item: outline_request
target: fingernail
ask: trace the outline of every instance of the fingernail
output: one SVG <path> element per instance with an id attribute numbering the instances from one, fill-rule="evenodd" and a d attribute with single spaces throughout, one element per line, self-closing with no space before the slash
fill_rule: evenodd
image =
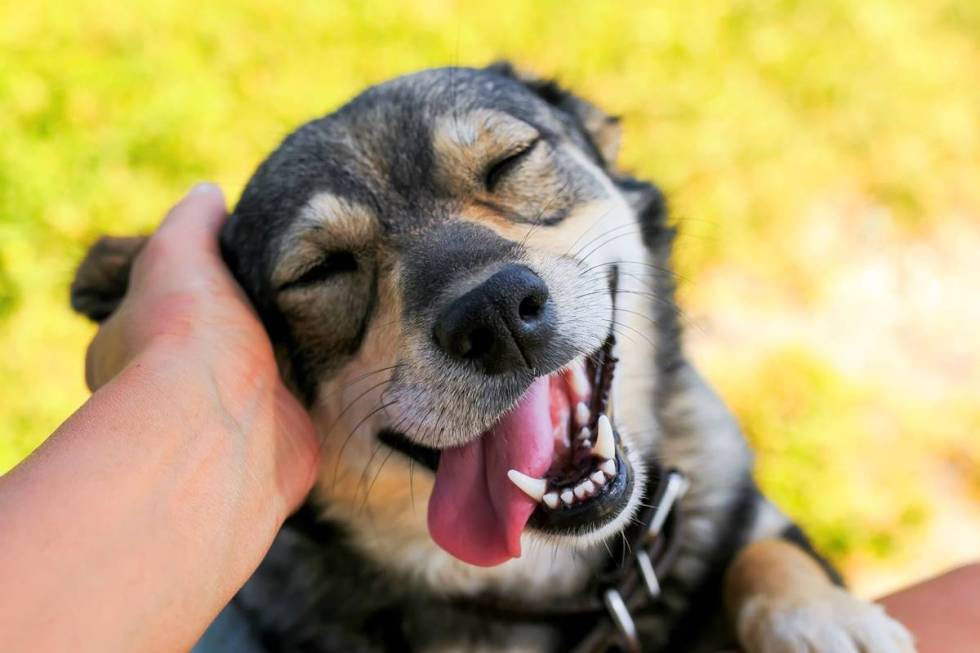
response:
<path id="1" fill-rule="evenodd" d="M 220 194 L 220 188 L 212 182 L 197 182 L 190 190 L 188 194 L 191 195 L 214 194 Z"/>

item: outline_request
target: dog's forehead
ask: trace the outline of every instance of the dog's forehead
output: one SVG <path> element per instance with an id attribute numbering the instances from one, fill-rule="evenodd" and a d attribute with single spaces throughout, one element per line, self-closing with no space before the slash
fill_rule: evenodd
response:
<path id="1" fill-rule="evenodd" d="M 503 141 L 538 131 L 558 132 L 558 122 L 550 115 L 551 109 L 533 93 L 514 80 L 485 72 L 466 69 L 436 69 L 402 77 L 369 89 L 336 112 L 318 122 L 325 139 L 334 146 L 325 153 L 330 159 L 329 168 L 345 170 L 346 174 L 324 176 L 322 182 L 330 187 L 320 189 L 356 202 L 372 204 L 386 231 L 397 233 L 415 229 L 426 222 L 438 219 L 438 205 L 449 193 L 442 170 L 459 161 L 453 156 L 468 149 L 479 155 L 474 146 L 491 134 Z"/>
<path id="2" fill-rule="evenodd" d="M 417 133 L 429 133 L 440 117 L 450 114 L 459 116 L 466 112 L 483 109 L 500 111 L 533 122 L 549 123 L 557 128 L 548 104 L 526 86 L 515 79 L 484 70 L 457 68 L 443 68 L 426 70 L 390 80 L 367 89 L 330 116 L 341 126 L 370 127 L 373 133 L 397 142 Z"/>
<path id="3" fill-rule="evenodd" d="M 245 189 L 223 238 L 229 256 L 250 263 L 240 273 L 251 287 L 262 288 L 284 242 L 292 236 L 314 198 L 327 194 L 343 205 L 362 207 L 361 216 L 369 216 L 380 228 L 377 233 L 398 240 L 453 219 L 457 201 L 440 176 L 440 159 L 446 160 L 446 143 L 462 148 L 490 124 L 506 133 L 514 133 L 516 123 L 528 124 L 546 136 L 569 137 L 560 112 L 517 79 L 486 70 L 453 68 L 428 70 L 401 77 L 367 89 L 338 110 L 299 128 L 262 164 Z M 325 211 L 317 212 L 322 219 L 330 215 Z"/>

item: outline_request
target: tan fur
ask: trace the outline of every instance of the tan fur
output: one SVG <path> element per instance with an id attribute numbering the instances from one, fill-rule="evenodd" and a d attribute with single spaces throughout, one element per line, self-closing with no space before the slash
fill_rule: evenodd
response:
<path id="1" fill-rule="evenodd" d="M 280 243 L 280 255 L 272 272 L 272 282 L 275 287 L 291 279 L 306 266 L 323 255 L 326 246 L 332 249 L 349 249 L 355 252 L 367 248 L 378 234 L 378 224 L 369 210 L 355 203 L 340 199 L 330 193 L 322 192 L 315 195 L 302 210 L 299 219 L 294 221 Z"/>
<path id="2" fill-rule="evenodd" d="M 763 539 L 747 545 L 738 555 L 726 573 L 724 594 L 725 604 L 742 646 L 750 653 L 789 653 L 799 651 L 814 651 L 819 653 L 908 653 L 915 650 L 912 639 L 901 625 L 889 618 L 880 606 L 864 603 L 833 584 L 813 558 L 791 543 L 778 539 Z"/>
<path id="3" fill-rule="evenodd" d="M 441 592 L 468 594 L 492 589 L 518 591 L 542 598 L 578 592 L 588 580 L 589 566 L 582 561 L 604 553 L 598 538 L 581 538 L 567 547 L 529 532 L 523 539 L 524 556 L 487 570 L 463 564 L 435 545 L 427 531 L 426 510 L 433 483 L 432 473 L 378 443 L 372 435 L 386 424 L 411 432 L 415 417 L 385 404 L 392 398 L 385 394 L 394 370 L 372 373 L 399 363 L 403 373 L 424 372 L 428 334 L 402 328 L 398 265 L 392 261 L 379 276 L 378 307 L 358 354 L 321 387 L 312 414 L 322 437 L 321 474 L 315 491 L 326 507 L 326 515 L 348 525 L 362 550 L 383 564 L 392 565 Z M 486 226 L 505 238 L 527 245 L 527 264 L 540 273 L 559 302 L 559 329 L 567 336 L 586 329 L 595 336 L 580 335 L 585 350 L 599 347 L 606 328 L 567 310 L 585 310 L 604 321 L 611 309 L 608 293 L 603 292 L 606 262 L 625 259 L 640 262 L 646 257 L 631 211 L 622 197 L 595 165 L 576 152 L 576 157 L 593 173 L 606 196 L 576 206 L 560 225 L 544 229 L 511 222 L 489 208 L 472 204 L 457 217 Z M 274 277 L 287 280 L 322 251 L 321 238 L 355 249 L 372 241 L 375 220 L 365 210 L 322 192 L 310 201 L 296 225 L 284 239 Z M 437 132 L 436 149 L 443 168 L 460 177 L 459 168 L 479 166 L 516 137 L 528 137 L 508 118 L 489 111 L 448 119 Z M 631 346 L 628 368 L 641 375 L 652 355 L 649 344 L 626 332 L 623 346 Z M 300 292 L 286 302 L 295 322 L 305 322 L 297 313 L 322 314 L 322 309 L 305 305 L 318 303 L 324 292 Z M 623 294 L 618 301 L 636 312 L 619 316 L 638 333 L 650 331 L 639 316 L 645 302 L 640 295 Z M 638 477 L 642 477 L 641 446 L 631 455 Z M 642 289 L 635 277 L 623 276 L 621 286 Z M 627 522 L 637 507 L 638 494 L 620 521 Z M 644 407 L 642 422 L 653 421 L 647 402 L 635 401 Z M 416 380 L 417 391 L 426 391 L 425 380 Z M 607 529 L 612 533 L 623 526 L 618 522 Z M 589 257 L 576 264 L 573 255 Z M 503 136 L 491 128 L 504 128 Z"/>
<path id="4" fill-rule="evenodd" d="M 742 550 L 727 572 L 725 584 L 725 608 L 732 614 L 737 614 L 739 608 L 749 599 L 757 595 L 784 596 L 792 593 L 794 597 L 819 596 L 831 582 L 817 563 L 796 546 L 781 539 L 764 539 L 750 544 Z"/>
<path id="5" fill-rule="evenodd" d="M 368 373 L 396 364 L 399 344 L 403 340 L 399 327 L 400 298 L 395 286 L 396 275 L 390 275 L 380 289 L 379 313 L 374 320 L 358 356 L 322 388 L 312 414 L 322 440 L 321 471 L 315 491 L 326 507 L 325 515 L 349 525 L 356 540 L 364 552 L 378 561 L 447 594 L 474 594 L 492 587 L 501 591 L 529 590 L 544 598 L 579 591 L 589 577 L 581 560 L 599 552 L 556 551 L 531 537 L 524 540 L 525 555 L 494 568 L 480 568 L 464 564 L 439 548 L 429 536 L 426 520 L 427 506 L 434 480 L 430 472 L 377 442 L 372 436 L 384 423 L 400 423 L 393 408 L 370 414 L 385 403 L 384 393 L 391 370 L 366 377 Z"/>
<path id="6" fill-rule="evenodd" d="M 615 162 L 618 156 L 621 142 L 621 132 L 618 119 L 606 115 L 589 104 L 589 110 L 583 118 L 583 123 L 586 129 L 590 134 L 597 148 L 605 161 L 611 164 Z"/>
<path id="7" fill-rule="evenodd" d="M 539 134 L 533 127 L 505 113 L 487 109 L 460 113 L 453 112 L 438 118 L 433 132 L 433 147 L 437 161 L 437 179 L 445 187 L 461 193 L 472 192 L 478 189 L 477 180 L 482 178 L 482 172 L 489 164 L 535 139 Z"/>
<path id="8" fill-rule="evenodd" d="M 523 555 L 491 569 L 465 565 L 435 545 L 428 532 L 426 514 L 434 479 L 431 472 L 381 444 L 375 436 L 383 428 L 392 428 L 431 446 L 456 446 L 495 419 L 482 414 L 480 424 L 457 405 L 454 424 L 465 424 L 445 433 L 432 429 L 452 395 L 445 390 L 446 369 L 431 354 L 431 331 L 402 317 L 399 252 L 385 246 L 381 226 L 369 208 L 319 192 L 280 238 L 271 280 L 276 287 L 296 280 L 332 250 L 349 250 L 359 262 L 341 282 L 310 287 L 290 283 L 276 301 L 310 352 L 342 352 L 317 387 L 311 412 L 322 441 L 321 472 L 314 491 L 327 517 L 345 524 L 359 550 L 379 563 L 446 595 L 493 593 L 548 600 L 583 591 L 605 550 L 600 543 L 623 528 L 634 515 L 642 495 L 635 493 L 619 517 L 594 533 L 550 538 L 529 531 L 522 536 Z M 542 139 L 534 127 L 502 112 L 480 108 L 436 117 L 433 144 L 438 186 L 459 199 L 448 219 L 478 223 L 526 250 L 515 262 L 532 268 L 546 283 L 556 306 L 556 329 L 582 353 L 594 351 L 606 337 L 612 314 L 619 360 L 612 392 L 616 421 L 639 487 L 643 484 L 645 458 L 656 453 L 663 465 L 687 472 L 691 485 L 681 504 L 683 514 L 678 539 L 686 550 L 670 572 L 680 587 L 696 587 L 709 571 L 706 553 L 717 545 L 735 492 L 743 487 L 752 457 L 732 416 L 692 366 L 684 365 L 672 373 L 662 407 L 653 405 L 657 329 L 650 329 L 652 293 L 648 258 L 632 208 L 604 171 L 574 145 Z M 747 531 L 750 541 L 726 572 L 724 604 L 746 653 L 908 653 L 914 648 L 906 631 L 876 606 L 865 604 L 831 583 L 819 565 L 798 547 L 778 538 L 790 521 L 761 498 Z M 80 268 L 72 296 L 76 308 L 98 319 L 112 311 L 126 287 L 130 264 L 146 239 L 109 239 L 98 242 Z M 563 97 L 561 106 L 580 120 L 606 163 L 616 160 L 620 134 L 617 121 L 583 100 Z M 550 160 L 557 151 L 569 155 L 592 179 L 571 198 Z M 358 333 L 373 283 L 378 289 L 377 305 L 356 354 L 330 346 L 344 343 L 337 333 Z M 533 143 L 518 170 L 487 190 L 487 169 Z M 448 292 L 463 292 L 495 272 L 493 265 L 451 282 Z M 350 163 L 365 178 L 380 178 L 389 172 L 365 156 Z M 611 262 L 619 270 L 615 315 L 606 285 Z M 534 651 L 546 642 L 520 635 L 510 642 Z M 662 605 L 678 600 L 666 590 Z M 559 223 L 540 228 L 534 220 Z"/>

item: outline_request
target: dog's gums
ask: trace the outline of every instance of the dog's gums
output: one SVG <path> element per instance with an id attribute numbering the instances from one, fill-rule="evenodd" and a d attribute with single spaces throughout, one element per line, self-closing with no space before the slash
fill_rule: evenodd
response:
<path id="1" fill-rule="evenodd" d="M 618 439 L 609 414 L 609 397 L 616 360 L 612 354 L 613 342 L 611 337 L 602 348 L 592 355 L 577 358 L 563 371 L 550 376 L 552 434 L 555 446 L 551 465 L 542 478 L 529 476 L 517 470 L 509 470 L 508 477 L 519 489 L 540 504 L 535 514 L 535 525 L 543 531 L 561 521 L 552 511 L 567 511 L 570 507 L 583 508 L 593 505 L 598 513 L 606 513 L 606 503 L 619 497 L 621 485 L 615 482 L 620 473 L 626 473 L 629 462 L 617 460 Z M 593 521 L 585 510 L 575 510 L 575 519 L 581 522 Z"/>

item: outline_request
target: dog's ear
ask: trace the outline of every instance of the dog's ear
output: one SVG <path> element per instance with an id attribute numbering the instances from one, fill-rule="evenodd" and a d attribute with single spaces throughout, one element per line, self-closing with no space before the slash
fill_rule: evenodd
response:
<path id="1" fill-rule="evenodd" d="M 620 121 L 618 117 L 610 116 L 596 106 L 566 90 L 553 80 L 543 79 L 517 69 L 509 62 L 504 61 L 489 65 L 486 70 L 519 81 L 547 102 L 571 116 L 579 128 L 587 137 L 601 163 L 607 167 L 613 166 L 617 158 L 621 140 Z"/>
<path id="2" fill-rule="evenodd" d="M 134 259 L 147 241 L 147 237 L 102 237 L 92 245 L 78 268 L 70 290 L 71 305 L 74 310 L 97 322 L 105 320 L 118 306 L 125 294 L 128 286 L 130 270 Z"/>

